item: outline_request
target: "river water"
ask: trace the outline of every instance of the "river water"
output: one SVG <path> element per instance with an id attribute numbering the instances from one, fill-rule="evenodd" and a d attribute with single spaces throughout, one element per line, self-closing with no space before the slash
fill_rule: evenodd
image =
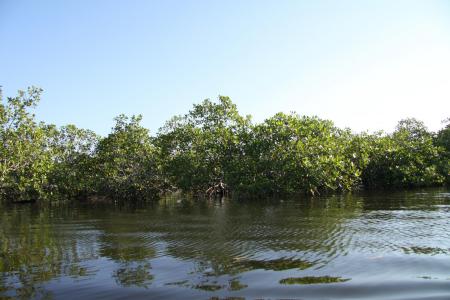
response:
<path id="1" fill-rule="evenodd" d="M 406 191 L 258 201 L 238 201 L 226 199 L 204 200 L 170 197 L 156 203 L 127 205 L 65 203 L 8 205 L 0 206 L 0 299 L 16 298 L 25 299 L 293 299 L 450 299 L 450 191 L 445 189 Z"/>

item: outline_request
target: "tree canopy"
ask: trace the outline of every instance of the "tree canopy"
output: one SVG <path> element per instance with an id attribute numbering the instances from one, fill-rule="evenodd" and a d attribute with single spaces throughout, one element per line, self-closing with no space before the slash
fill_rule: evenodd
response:
<path id="1" fill-rule="evenodd" d="M 421 121 L 411 118 L 400 121 L 393 133 L 356 134 L 347 129 L 338 128 L 332 121 L 309 116 L 279 113 L 257 124 L 252 122 L 251 116 L 242 116 L 229 97 L 220 96 L 217 101 L 206 100 L 194 106 L 187 114 L 173 117 L 153 136 L 141 124 L 141 116 L 118 115 L 110 134 L 103 138 L 90 130 L 82 129 L 70 124 L 61 127 L 37 121 L 33 113 L 42 93 L 41 88 L 31 87 L 26 91 L 19 91 L 17 96 L 5 99 L 0 95 L 0 198 L 14 201 L 28 201 L 42 199 L 82 199 L 88 197 L 104 197 L 112 199 L 131 200 L 153 199 L 164 193 L 179 191 L 209 196 L 226 193 L 248 196 L 267 196 L 298 193 L 316 195 L 322 193 L 348 191 L 363 188 L 393 188 L 435 186 L 450 183 L 450 120 L 438 133 L 430 132 Z"/>

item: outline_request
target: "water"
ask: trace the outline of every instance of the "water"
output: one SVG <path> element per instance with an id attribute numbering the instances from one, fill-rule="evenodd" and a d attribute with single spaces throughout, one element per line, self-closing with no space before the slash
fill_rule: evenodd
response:
<path id="1" fill-rule="evenodd" d="M 45 299 L 224 299 L 416 299 L 450 299 L 450 190 L 425 190 L 421 191 L 380 193 L 252 202 L 242 202 L 227 200 L 204 201 L 178 198 L 166 198 L 157 203 L 133 206 L 97 204 L 6 205 L 0 206 L 0 298 Z"/>

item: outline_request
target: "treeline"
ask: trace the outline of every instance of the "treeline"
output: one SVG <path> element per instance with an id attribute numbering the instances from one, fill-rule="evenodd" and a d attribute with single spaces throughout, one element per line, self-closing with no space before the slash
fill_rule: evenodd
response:
<path id="1" fill-rule="evenodd" d="M 329 120 L 292 114 L 279 113 L 259 124 L 252 123 L 250 116 L 242 116 L 228 97 L 219 97 L 217 103 L 207 100 L 195 105 L 186 115 L 173 117 L 153 136 L 140 124 L 141 116 L 118 116 L 110 134 L 103 138 L 89 130 L 80 129 L 72 125 L 60 127 L 36 121 L 32 111 L 39 101 L 42 90 L 32 86 L 27 92 L 19 91 L 17 96 L 0 100 L 0 198 L 14 201 L 25 201 L 41 199 L 85 199 L 91 197 L 104 197 L 110 199 L 138 200 L 155 198 L 164 193 L 180 191 L 209 196 L 219 193 L 230 193 L 243 196 L 267 196 L 298 193 L 317 195 L 325 192 L 349 191 L 360 188 L 395 188 L 436 186 L 450 183 L 450 122 L 437 133 L 429 132 L 421 121 L 414 119 L 401 120 L 393 133 L 355 134 L 348 129 L 340 129 Z"/>

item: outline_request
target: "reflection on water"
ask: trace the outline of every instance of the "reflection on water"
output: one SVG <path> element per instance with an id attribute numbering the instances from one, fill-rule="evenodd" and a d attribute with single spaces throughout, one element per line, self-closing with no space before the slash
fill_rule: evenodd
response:
<path id="1" fill-rule="evenodd" d="M 119 299 L 128 297 L 139 298 L 243 299 L 248 298 L 287 298 L 318 299 L 329 297 L 340 299 L 367 297 L 390 299 L 403 299 L 432 297 L 446 299 L 450 298 L 450 192 L 443 190 L 427 190 L 419 192 L 398 192 L 352 195 L 242 203 L 230 200 L 202 201 L 168 198 L 156 203 L 130 206 L 67 204 L 0 206 L 0 298 L 39 299 L 63 298 L 68 299 L 91 298 Z"/>
<path id="2" fill-rule="evenodd" d="M 292 278 L 292 277 L 279 280 L 280 284 L 313 284 L 336 283 L 349 281 L 351 279 L 345 279 L 338 277 L 322 276 L 320 277 L 309 276 L 305 277 L 300 277 Z"/>

